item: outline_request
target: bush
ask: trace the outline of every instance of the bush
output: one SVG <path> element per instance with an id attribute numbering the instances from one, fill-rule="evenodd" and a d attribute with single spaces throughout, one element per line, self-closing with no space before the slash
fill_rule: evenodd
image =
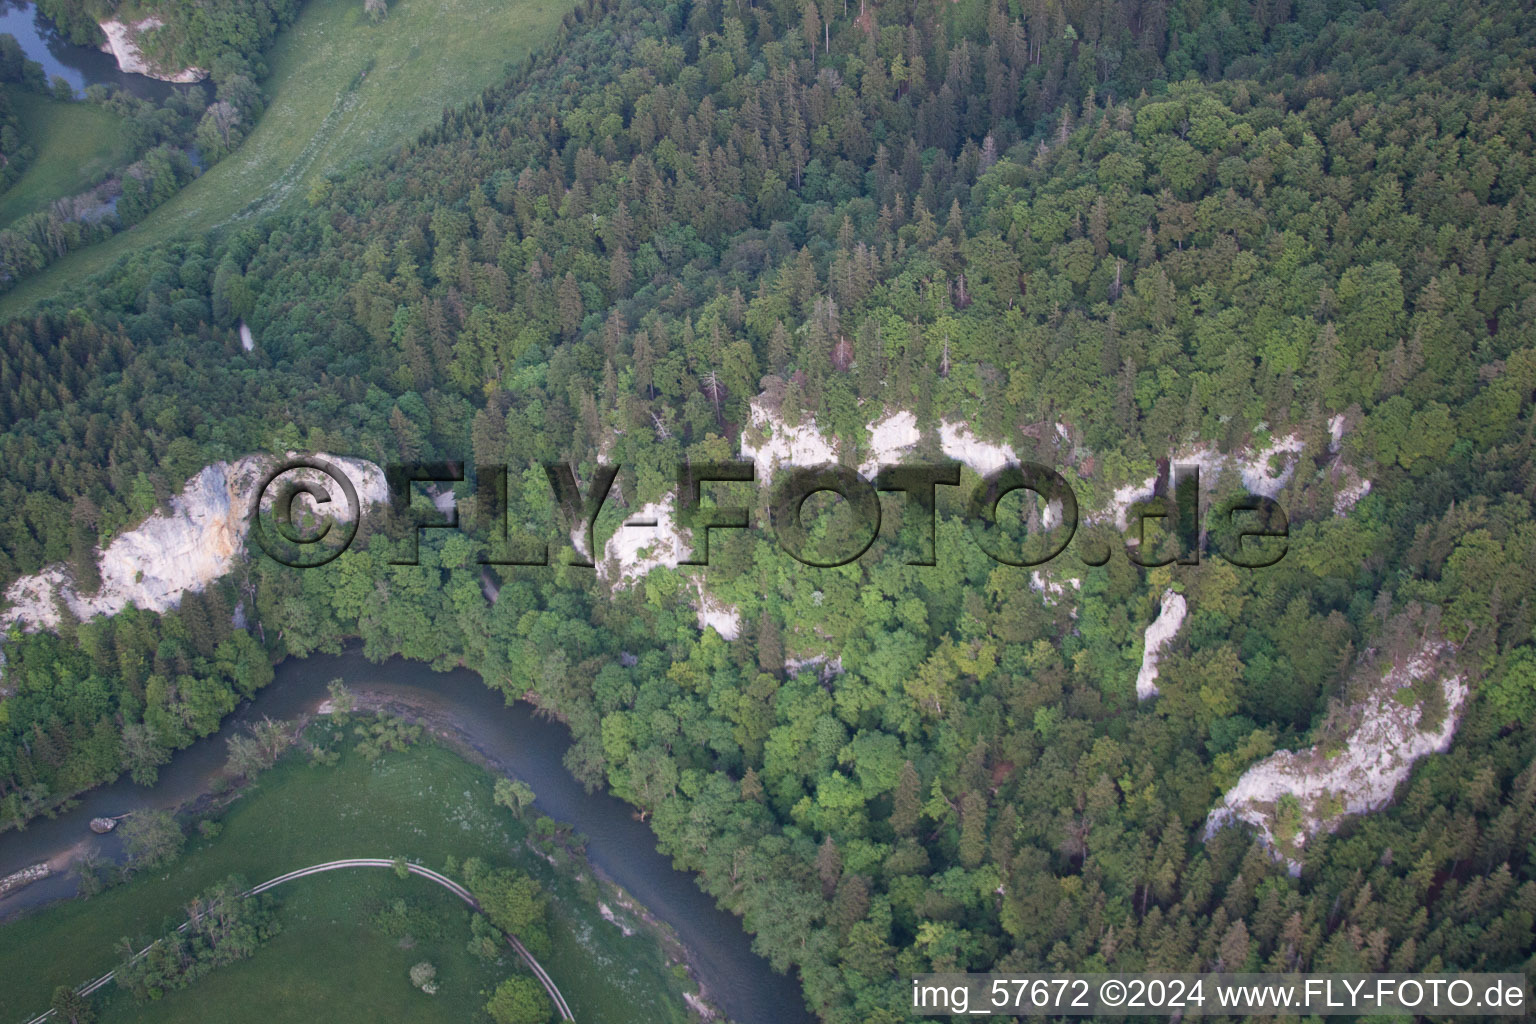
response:
<path id="1" fill-rule="evenodd" d="M 436 979 L 436 967 L 428 962 L 420 962 L 411 967 L 409 973 L 412 984 L 428 995 L 435 995 L 438 990 Z"/>
<path id="2" fill-rule="evenodd" d="M 129 862 L 134 868 L 153 869 L 173 863 L 181 853 L 185 839 L 182 829 L 170 813 L 162 810 L 135 812 L 122 826 Z"/>
<path id="3" fill-rule="evenodd" d="M 497 1024 L 545 1024 L 551 1013 L 551 1002 L 537 981 L 528 976 L 516 976 L 503 981 L 497 988 L 486 1006 L 486 1010 Z"/>

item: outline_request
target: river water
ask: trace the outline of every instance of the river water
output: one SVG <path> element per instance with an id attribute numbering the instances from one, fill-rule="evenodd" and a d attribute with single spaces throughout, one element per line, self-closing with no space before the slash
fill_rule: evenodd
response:
<path id="1" fill-rule="evenodd" d="M 96 836 L 86 828 L 91 817 L 179 804 L 206 792 L 222 773 L 228 736 L 263 716 L 285 720 L 316 711 L 330 680 L 340 677 L 355 692 L 371 699 L 409 705 L 430 723 L 449 723 L 464 741 L 533 787 L 540 811 L 588 836 L 587 853 L 593 864 L 674 929 L 691 954 L 693 963 L 715 1003 L 741 1024 L 801 1024 L 809 1021 L 796 980 L 776 973 L 754 952 L 736 917 L 720 909 L 661 853 L 648 826 L 635 818 L 631 806 L 605 793 L 590 794 L 562 766 L 570 738 L 562 724 L 536 719 L 526 703 L 509 706 L 472 671 L 433 672 L 427 665 L 396 658 L 376 666 L 357 653 L 286 660 L 277 667 L 274 681 L 226 719 L 220 731 L 175 754 L 152 789 L 135 786 L 126 778 L 84 794 L 78 807 L 54 819 L 33 821 L 24 832 L 0 832 L 0 877 L 34 863 L 56 858 L 85 843 L 105 857 L 116 857 L 121 845 L 118 835 Z M 74 877 L 63 873 L 32 885 L 0 901 L 0 919 L 74 893 Z"/>
<path id="2" fill-rule="evenodd" d="M 41 64 L 50 81 L 55 76 L 63 77 L 75 90 L 78 97 L 90 84 L 116 85 L 136 96 L 158 102 L 176 91 L 200 86 L 175 85 L 141 75 L 122 72 L 111 55 L 89 47 L 74 45 L 61 38 L 51 21 L 36 11 L 34 5 L 20 0 L 0 0 L 0 34 L 11 34 L 16 38 L 28 58 Z"/>

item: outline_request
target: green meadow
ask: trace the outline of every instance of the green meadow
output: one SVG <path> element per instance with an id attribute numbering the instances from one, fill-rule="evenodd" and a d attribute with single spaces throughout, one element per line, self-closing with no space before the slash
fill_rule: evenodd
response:
<path id="1" fill-rule="evenodd" d="M 368 161 L 411 139 L 440 119 L 443 109 L 463 104 L 503 78 L 508 67 L 553 40 L 570 3 L 560 0 L 392 0 L 387 17 L 379 24 L 369 23 L 360 0 L 308 0 L 295 24 L 281 33 L 267 57 L 271 72 L 263 84 L 269 107 L 242 146 L 128 231 L 70 255 L 0 298 L 0 314 L 11 315 L 32 302 L 78 283 L 138 249 L 274 211 L 305 199 L 313 184 L 356 161 Z"/>
<path id="2" fill-rule="evenodd" d="M 471 856 L 518 868 L 539 880 L 551 897 L 551 954 L 540 958 L 580 1020 L 638 1020 L 681 1024 L 687 1020 L 681 982 L 656 941 L 642 931 L 628 936 L 600 915 L 597 888 L 584 864 L 568 864 L 562 850 L 555 853 L 558 868 L 526 844 L 529 826 L 492 801 L 493 777 L 441 746 L 423 745 L 370 762 L 350 749 L 335 767 L 316 767 L 294 754 L 264 775 L 223 813 L 214 839 L 195 838 L 175 864 L 93 897 L 60 903 L 0 927 L 0 961 L 8 965 L 0 994 L 0 1021 L 26 1020 L 47 1007 L 54 985 L 81 983 L 116 967 L 115 943 L 127 935 L 139 946 L 178 923 L 184 900 L 232 873 L 253 884 L 300 867 L 342 858 L 403 856 L 438 869 Z M 275 889 L 282 932 L 249 959 L 214 971 L 191 987 L 144 1005 L 110 985 L 96 996 L 103 1024 L 326 1022 L 368 1024 L 386 1019 L 462 1024 L 475 1018 L 495 983 L 523 968 L 510 949 L 500 964 L 487 964 L 469 953 L 469 911 L 452 894 L 418 877 L 401 880 L 390 870 L 356 868 L 300 879 Z M 377 910 L 398 897 L 428 910 L 440 934 L 393 939 L 369 922 Z M 436 966 L 439 992 L 429 996 L 410 985 L 409 968 L 422 960 Z"/>
<path id="3" fill-rule="evenodd" d="M 124 120 L 117 115 L 95 104 L 62 101 L 17 89 L 6 90 L 36 156 L 13 186 L 0 194 L 0 228 L 46 207 L 55 200 L 85 190 L 101 175 L 126 162 L 132 152 Z"/>

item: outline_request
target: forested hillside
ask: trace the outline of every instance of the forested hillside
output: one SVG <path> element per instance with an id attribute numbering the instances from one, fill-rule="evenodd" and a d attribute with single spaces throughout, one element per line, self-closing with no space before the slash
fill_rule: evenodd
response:
<path id="1" fill-rule="evenodd" d="M 881 414 L 906 409 L 929 434 L 945 419 L 1072 474 L 1088 507 L 1196 441 L 1235 451 L 1296 430 L 1306 446 L 1280 501 L 1292 518 L 1290 554 L 1275 567 L 1079 565 L 1072 600 L 1042 600 L 1027 571 L 990 562 L 946 516 L 937 566 L 908 566 L 911 538 L 890 534 L 842 569 L 806 570 L 758 531 L 717 533 L 704 586 L 742 613 L 738 640 L 696 628 L 692 581 L 667 568 L 620 589 L 587 568 L 501 569 L 495 603 L 482 597 L 481 544 L 465 535 L 423 541 L 421 567 L 388 564 L 402 542 L 380 532 L 324 569 L 296 572 L 258 557 L 240 579 L 164 618 L 139 613 L 8 642 L 0 730 L 0 808 L 20 819 L 56 798 L 187 741 L 260 678 L 249 653 L 303 654 L 359 638 L 369 653 L 467 665 L 567 723 L 576 740 L 568 767 L 643 809 L 665 850 L 738 914 L 774 963 L 798 968 L 810 1006 L 828 1022 L 896 1021 L 907 973 L 932 969 L 1529 969 L 1536 916 L 1536 726 L 1533 282 L 1536 16 L 1517 3 L 1212 3 L 640 5 L 587 3 L 554 51 L 380 166 L 337 179 L 303 214 L 140 255 L 89 290 L 5 325 L 0 376 L 0 581 L 64 561 L 89 589 L 95 544 L 134 524 L 211 459 L 289 449 L 513 466 L 512 521 L 560 535 L 541 460 L 622 464 L 615 495 L 633 510 L 674 488 L 677 461 L 731 458 L 755 400 L 857 447 Z M 1313 740 L 1349 679 L 1390 666 L 1427 639 L 1446 641 L 1474 692 L 1451 753 L 1423 761 L 1393 807 L 1313 842 L 1295 879 L 1241 828 L 1201 836 L 1211 804 L 1257 758 Z M 1191 614 L 1162 663 L 1157 700 L 1137 704 L 1137 646 L 1167 587 L 1183 592 Z M 1373 489 L 1337 516 L 1330 425 L 1339 416 L 1343 460 Z M 840 658 L 841 675 L 792 666 L 816 655 Z M 256 636 L 224 625 L 239 600 Z"/>

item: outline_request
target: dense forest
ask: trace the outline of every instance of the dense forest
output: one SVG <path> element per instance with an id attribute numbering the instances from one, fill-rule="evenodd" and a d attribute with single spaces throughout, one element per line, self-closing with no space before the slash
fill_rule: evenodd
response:
<path id="1" fill-rule="evenodd" d="M 513 466 L 511 520 L 554 537 L 562 532 L 540 461 L 622 465 L 612 500 L 633 509 L 673 489 L 677 461 L 731 458 L 753 399 L 857 445 L 882 411 L 911 410 L 929 434 L 946 418 L 1074 475 L 1087 506 L 1195 439 L 1233 450 L 1296 429 L 1307 448 L 1280 500 L 1292 518 L 1290 555 L 1273 567 L 1072 565 L 1081 590 L 1054 604 L 966 542 L 955 509 L 940 517 L 938 565 L 912 566 L 912 534 L 891 530 L 854 564 L 809 571 L 757 530 L 716 533 L 704 584 L 746 623 L 736 641 L 696 627 L 690 580 L 666 568 L 622 589 L 577 566 L 496 569 L 497 599 L 483 597 L 482 540 L 434 530 L 416 567 L 391 564 L 408 540 L 383 528 L 323 569 L 298 572 L 261 559 L 165 617 L 138 612 L 9 641 L 0 716 L 0 807 L 16 821 L 122 769 L 146 772 L 268 678 L 267 658 L 341 647 L 474 668 L 511 699 L 529 699 L 572 730 L 571 771 L 640 807 L 665 851 L 743 921 L 775 965 L 798 969 L 808 1003 L 826 1022 L 896 1022 L 906 973 L 941 969 L 1530 970 L 1536 917 L 1536 665 L 1530 595 L 1536 591 L 1536 373 L 1533 169 L 1535 15 L 1517 3 L 1217 2 L 644 4 L 615 0 L 580 7 L 556 48 L 380 166 L 338 176 L 300 213 L 139 255 L 91 287 L 0 327 L 0 582 L 61 561 L 90 589 L 95 547 L 153 510 L 209 460 L 289 449 Z M 1445 639 L 1475 691 L 1450 754 L 1423 762 L 1394 805 L 1314 842 L 1296 879 L 1242 828 L 1201 836 L 1205 813 L 1246 766 L 1275 749 L 1309 743 L 1351 678 L 1399 659 L 1426 635 Z M 1158 700 L 1138 706 L 1133 686 L 1140 635 L 1169 585 L 1187 596 L 1191 616 L 1163 664 Z M 1335 515 L 1329 420 L 1343 415 L 1342 457 L 1375 486 L 1347 515 Z M 840 658 L 840 675 L 802 664 L 816 654 Z"/>

